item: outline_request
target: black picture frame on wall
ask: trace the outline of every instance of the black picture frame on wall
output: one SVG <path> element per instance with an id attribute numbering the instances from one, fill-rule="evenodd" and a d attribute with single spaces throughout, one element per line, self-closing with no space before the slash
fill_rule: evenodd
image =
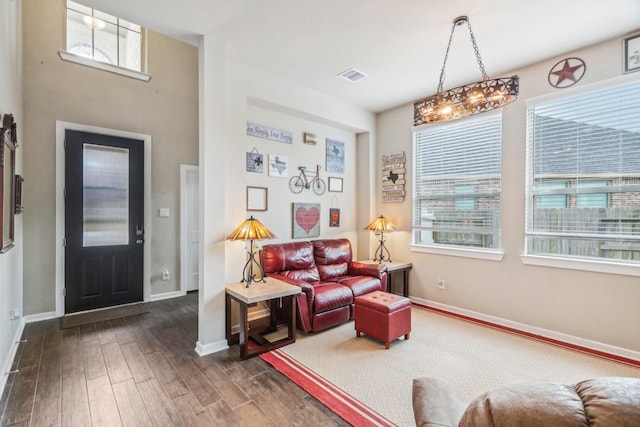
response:
<path id="1" fill-rule="evenodd" d="M 632 36 L 625 38 L 623 42 L 623 70 L 624 74 L 633 72 L 640 71 L 640 33 L 639 33 Z"/>

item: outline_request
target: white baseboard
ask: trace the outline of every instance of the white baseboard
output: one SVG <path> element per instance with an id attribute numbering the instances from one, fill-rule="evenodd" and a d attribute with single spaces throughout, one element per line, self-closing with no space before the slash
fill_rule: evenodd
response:
<path id="1" fill-rule="evenodd" d="M 199 340 L 196 344 L 195 351 L 200 356 L 205 356 L 209 354 L 215 353 L 219 351 L 225 350 L 229 348 L 226 339 L 212 343 L 203 345 Z"/>
<path id="2" fill-rule="evenodd" d="M 174 292 L 170 292 L 158 294 L 152 294 L 150 297 L 150 301 L 152 302 L 167 299 L 179 297 L 186 295 L 187 294 L 180 291 L 172 291 Z"/>
<path id="3" fill-rule="evenodd" d="M 31 323 L 46 320 L 57 318 L 55 310 L 51 312 L 47 312 L 24 316 L 24 319 L 25 323 Z"/>
<path id="4" fill-rule="evenodd" d="M 549 340 L 553 340 L 568 344 L 570 346 L 576 346 L 591 350 L 595 352 L 600 352 L 619 357 L 629 359 L 640 362 L 640 352 L 614 346 L 574 336 L 505 319 L 465 309 L 415 297 L 411 297 L 411 300 L 417 304 L 437 309 L 489 323 L 494 324 L 498 326 L 516 330 L 529 334 L 540 336 L 542 341 Z"/>
<path id="5" fill-rule="evenodd" d="M 12 346 L 7 358 L 4 363 L 2 372 L 0 372 L 0 396 L 2 396 L 8 379 L 8 375 L 16 375 L 14 374 L 9 374 L 15 358 L 23 331 L 24 331 L 25 323 L 24 316 L 20 321 L 14 337 Z"/>

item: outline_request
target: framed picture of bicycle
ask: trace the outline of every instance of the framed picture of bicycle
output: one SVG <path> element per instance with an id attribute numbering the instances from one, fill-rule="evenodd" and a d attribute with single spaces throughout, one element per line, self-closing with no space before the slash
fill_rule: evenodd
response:
<path id="1" fill-rule="evenodd" d="M 344 142 L 334 140 L 327 138 L 326 141 L 326 171 L 330 173 L 344 173 L 345 157 L 345 146 Z"/>
<path id="2" fill-rule="evenodd" d="M 331 192 L 342 192 L 343 190 L 343 180 L 342 178 L 334 177 L 328 177 L 328 190 Z"/>
<path id="3" fill-rule="evenodd" d="M 306 238 L 319 237 L 320 233 L 320 203 L 292 203 L 292 238 Z"/>

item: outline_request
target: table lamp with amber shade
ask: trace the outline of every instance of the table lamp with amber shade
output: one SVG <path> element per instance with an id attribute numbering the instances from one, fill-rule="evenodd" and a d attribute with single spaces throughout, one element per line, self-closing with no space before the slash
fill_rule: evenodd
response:
<path id="1" fill-rule="evenodd" d="M 264 275 L 264 271 L 262 267 L 255 257 L 256 253 L 254 242 L 256 240 L 271 239 L 277 237 L 259 221 L 252 216 L 236 228 L 227 238 L 229 240 L 238 240 L 249 241 L 247 252 L 248 254 L 248 260 L 243 270 L 243 276 L 241 283 L 246 282 L 246 287 L 249 288 L 252 282 L 257 281 L 266 282 Z M 258 266 L 260 273 L 259 279 L 256 279 L 257 275 L 253 271 L 254 264 Z"/>
<path id="2" fill-rule="evenodd" d="M 380 242 L 379 246 L 377 249 L 373 260 L 381 263 L 385 261 L 391 262 L 391 257 L 389 251 L 385 245 L 384 233 L 398 230 L 396 226 L 388 219 L 381 215 L 370 223 L 365 229 L 372 231 L 380 234 L 379 242 Z"/>

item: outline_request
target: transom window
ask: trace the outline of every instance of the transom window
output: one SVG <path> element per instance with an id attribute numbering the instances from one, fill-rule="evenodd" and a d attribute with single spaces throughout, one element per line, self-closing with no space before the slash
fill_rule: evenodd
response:
<path id="1" fill-rule="evenodd" d="M 500 250 L 501 216 L 501 177 L 502 115 L 500 111 L 454 122 L 425 125 L 414 131 L 414 156 L 413 245 L 491 250 L 496 251 Z"/>
<path id="2" fill-rule="evenodd" d="M 563 98 L 536 102 L 528 105 L 527 154 L 527 186 L 526 253 L 530 255 L 621 263 L 640 264 L 640 101 L 640 82 L 635 81 Z"/>
<path id="3" fill-rule="evenodd" d="M 66 51 L 70 53 L 104 63 L 137 71 L 142 71 L 142 30 L 141 26 L 80 4 L 73 1 L 67 0 L 67 26 Z"/>

